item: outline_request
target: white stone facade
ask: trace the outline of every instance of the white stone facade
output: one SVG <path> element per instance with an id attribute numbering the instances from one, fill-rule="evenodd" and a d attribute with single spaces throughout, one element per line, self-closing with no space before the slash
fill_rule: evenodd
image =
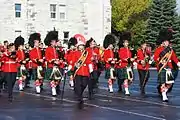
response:
<path id="1" fill-rule="evenodd" d="M 0 17 L 0 41 L 8 40 L 12 42 L 19 34 L 27 40 L 30 34 L 34 32 L 39 32 L 42 36 L 42 40 L 43 40 L 48 31 L 55 29 L 59 31 L 59 39 L 64 39 L 64 32 L 69 32 L 69 38 L 79 33 L 85 36 L 86 40 L 92 37 L 96 40 L 98 44 L 102 44 L 105 35 L 111 32 L 111 9 L 110 0 L 0 0 L 0 10 L 1 8 Z M 15 4 L 20 4 L 21 8 L 20 12 L 22 17 L 15 17 Z M 51 9 L 50 6 L 55 6 L 55 10 Z M 51 18 L 51 12 L 55 17 L 56 18 Z"/>

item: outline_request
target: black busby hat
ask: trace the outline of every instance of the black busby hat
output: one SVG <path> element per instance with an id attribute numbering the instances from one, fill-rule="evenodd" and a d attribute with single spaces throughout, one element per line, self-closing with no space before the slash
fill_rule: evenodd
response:
<path id="1" fill-rule="evenodd" d="M 75 37 L 71 37 L 69 40 L 68 44 L 68 48 L 69 50 L 70 46 L 75 46 L 77 43 L 77 39 Z"/>
<path id="2" fill-rule="evenodd" d="M 115 45 L 116 41 L 115 42 L 115 37 L 111 34 L 107 34 L 104 39 L 103 44 L 103 46 L 105 49 L 108 48 L 108 47 L 110 44 Z"/>
<path id="3" fill-rule="evenodd" d="M 157 38 L 156 44 L 158 45 L 167 40 L 168 41 L 172 40 L 173 38 L 173 30 L 171 29 L 162 29 L 159 33 L 158 37 Z"/>
<path id="4" fill-rule="evenodd" d="M 51 32 L 47 32 L 49 33 L 47 34 L 45 39 L 44 40 L 45 45 L 50 46 L 51 41 L 54 40 L 58 41 L 58 31 L 49 31 Z"/>
<path id="5" fill-rule="evenodd" d="M 120 37 L 119 44 L 118 42 L 119 46 L 119 47 L 123 47 L 123 44 L 125 40 L 130 41 L 131 41 L 131 32 L 123 32 Z"/>
<path id="6" fill-rule="evenodd" d="M 30 46 L 30 47 L 34 47 L 34 40 L 39 40 L 39 43 L 41 41 L 41 37 L 40 33 L 34 33 L 30 35 L 28 43 Z"/>
<path id="7" fill-rule="evenodd" d="M 23 37 L 20 36 L 16 38 L 14 42 L 16 49 L 21 45 L 25 45 L 24 44 L 25 41 Z"/>
<path id="8" fill-rule="evenodd" d="M 97 42 L 91 37 L 87 42 L 86 40 L 86 45 L 85 46 L 86 48 L 90 47 L 91 42 L 93 41 Z"/>

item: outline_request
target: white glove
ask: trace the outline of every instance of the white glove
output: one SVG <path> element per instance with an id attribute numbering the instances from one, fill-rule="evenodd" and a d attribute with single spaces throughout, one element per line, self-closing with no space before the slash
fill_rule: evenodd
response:
<path id="1" fill-rule="evenodd" d="M 180 62 L 179 63 L 178 61 L 177 66 L 180 67 Z"/>
<path id="2" fill-rule="evenodd" d="M 93 65 L 91 64 L 88 65 L 90 73 L 94 72 L 93 71 Z"/>
<path id="3" fill-rule="evenodd" d="M 70 71 L 72 69 L 72 65 L 69 65 L 68 67 L 68 71 Z"/>
<path id="4" fill-rule="evenodd" d="M 152 64 L 153 61 L 151 60 L 149 60 L 149 64 Z"/>

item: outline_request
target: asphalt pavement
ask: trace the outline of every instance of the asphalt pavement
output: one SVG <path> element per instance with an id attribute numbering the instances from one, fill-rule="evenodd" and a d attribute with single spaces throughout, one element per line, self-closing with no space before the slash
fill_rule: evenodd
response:
<path id="1" fill-rule="evenodd" d="M 96 94 L 94 100 L 88 100 L 87 96 L 87 89 L 84 94 L 84 98 L 85 104 L 82 110 L 78 109 L 77 104 L 76 98 L 74 94 L 74 91 L 69 88 L 68 84 L 68 80 L 67 78 L 65 89 L 63 101 L 60 94 L 56 97 L 52 97 L 50 92 L 51 92 L 48 82 L 44 83 L 44 89 L 40 95 L 36 95 L 32 80 L 31 88 L 26 89 L 22 92 L 19 92 L 16 85 L 14 89 L 14 98 L 12 102 L 8 101 L 6 92 L 2 93 L 0 100 L 0 120 L 180 120 L 180 83 L 179 78 L 180 80 L 180 74 L 177 78 L 172 92 L 168 94 L 169 98 L 169 103 L 163 103 L 157 92 L 156 88 L 157 84 L 157 73 L 155 70 L 151 70 L 150 74 L 150 78 L 146 87 L 146 96 L 141 96 L 139 90 L 139 83 L 137 71 L 135 71 L 135 79 L 133 83 L 130 88 L 131 96 L 126 96 L 122 93 L 117 93 L 117 85 L 115 81 L 114 88 L 114 93 L 109 93 L 107 90 L 107 80 L 104 79 L 104 74 L 101 75 L 99 82 L 99 88 Z"/>

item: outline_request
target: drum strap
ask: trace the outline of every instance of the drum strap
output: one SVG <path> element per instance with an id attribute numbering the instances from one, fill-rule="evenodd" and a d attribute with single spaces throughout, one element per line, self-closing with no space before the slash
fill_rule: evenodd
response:
<path id="1" fill-rule="evenodd" d="M 76 74 L 81 66 L 83 65 L 88 55 L 88 53 L 85 49 L 84 51 L 78 60 L 75 64 L 74 72 L 75 70 L 74 75 L 75 78 Z"/>
<path id="2" fill-rule="evenodd" d="M 160 60 L 158 64 L 158 65 L 160 68 L 158 72 L 158 75 L 167 64 L 170 59 L 172 54 L 172 49 L 171 51 L 167 52 Z"/>

